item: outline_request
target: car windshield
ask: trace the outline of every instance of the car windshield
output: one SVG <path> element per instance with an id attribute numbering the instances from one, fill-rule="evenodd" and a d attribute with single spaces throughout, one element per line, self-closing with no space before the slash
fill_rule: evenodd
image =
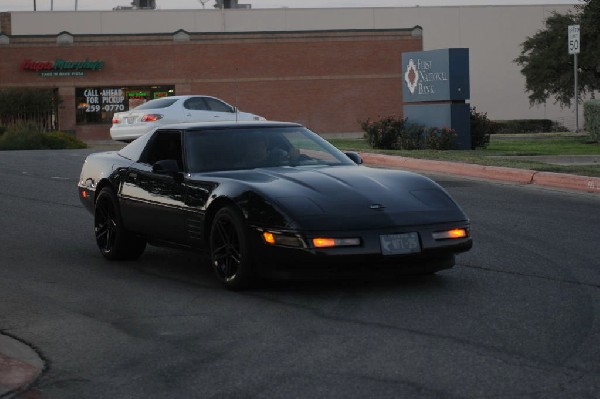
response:
<path id="1" fill-rule="evenodd" d="M 143 104 L 142 104 L 135 108 L 135 110 L 158 109 L 166 108 L 170 106 L 175 103 L 178 99 L 168 98 L 161 98 L 163 99 L 159 99 L 151 100 Z"/>
<path id="2" fill-rule="evenodd" d="M 265 167 L 309 167 L 347 165 L 354 164 L 348 157 L 329 143 L 314 133 L 302 127 L 290 126 L 292 127 L 246 127 L 191 131 L 186 134 L 186 153 L 188 168 L 191 173 L 214 171 L 249 169 Z"/>

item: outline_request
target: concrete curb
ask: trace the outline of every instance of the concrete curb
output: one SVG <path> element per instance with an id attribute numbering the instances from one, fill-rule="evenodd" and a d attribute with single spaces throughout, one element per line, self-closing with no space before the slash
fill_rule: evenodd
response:
<path id="1" fill-rule="evenodd" d="M 9 398 L 28 387 L 34 381 L 40 376 L 45 366 L 44 362 L 35 350 L 26 344 L 14 338 L 0 333 L 0 398 Z"/>
<path id="2" fill-rule="evenodd" d="M 600 194 L 600 178 L 548 172 L 540 172 L 531 170 L 470 164 L 454 162 L 429 160 L 410 158 L 380 154 L 366 153 L 360 153 L 366 165 L 380 166 L 396 168 L 404 168 L 418 171 L 442 173 L 510 182 L 521 184 L 531 184 L 548 187 L 561 188 Z"/>

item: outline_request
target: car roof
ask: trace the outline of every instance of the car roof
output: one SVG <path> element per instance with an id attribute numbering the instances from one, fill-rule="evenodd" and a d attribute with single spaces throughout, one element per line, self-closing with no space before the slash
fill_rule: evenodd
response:
<path id="1" fill-rule="evenodd" d="M 182 99 L 186 99 L 194 97 L 202 97 L 213 98 L 218 99 L 222 101 L 220 98 L 208 95 L 202 94 L 195 94 L 193 95 L 182 95 L 168 96 L 164 97 L 156 98 L 153 100 L 168 99 L 174 99 L 178 100 Z"/>
<path id="2" fill-rule="evenodd" d="M 157 130 L 194 130 L 214 128 L 220 129 L 227 128 L 237 128 L 276 127 L 302 127 L 303 125 L 291 122 L 269 121 L 241 121 L 237 122 L 233 121 L 225 121 L 223 122 L 184 122 L 160 126 Z"/>

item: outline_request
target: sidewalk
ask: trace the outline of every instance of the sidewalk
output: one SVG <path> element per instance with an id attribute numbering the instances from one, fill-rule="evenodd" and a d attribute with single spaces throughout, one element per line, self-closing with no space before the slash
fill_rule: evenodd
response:
<path id="1" fill-rule="evenodd" d="M 600 178 L 548 172 L 540 172 L 531 170 L 469 164 L 453 162 L 418 159 L 379 154 L 360 153 L 366 165 L 408 169 L 423 172 L 432 172 L 495 180 L 523 184 L 528 184 L 596 193 L 600 194 Z"/>
<path id="2" fill-rule="evenodd" d="M 44 362 L 35 350 L 21 341 L 6 335 L 0 333 L 0 398 L 8 398 L 25 389 L 40 375 L 45 366 Z"/>

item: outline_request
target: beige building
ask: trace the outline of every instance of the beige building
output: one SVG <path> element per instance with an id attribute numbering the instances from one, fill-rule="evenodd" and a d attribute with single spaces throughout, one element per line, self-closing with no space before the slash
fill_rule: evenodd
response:
<path id="1" fill-rule="evenodd" d="M 0 30 L 13 36 L 58 34 L 65 31 L 74 35 L 97 34 L 129 34 L 172 33 L 178 31 L 215 33 L 320 31 L 331 30 L 407 29 L 418 25 L 423 28 L 422 37 L 424 50 L 454 47 L 466 47 L 470 49 L 471 93 L 471 104 L 481 112 L 487 112 L 490 119 L 548 118 L 559 122 L 572 129 L 576 126 L 574 110 L 561 108 L 551 102 L 543 106 L 530 107 L 525 89 L 525 80 L 513 60 L 519 55 L 521 43 L 544 27 L 543 22 L 553 12 L 565 13 L 572 9 L 573 5 L 529 5 L 525 6 L 472 6 L 373 8 L 297 9 L 170 10 L 47 12 L 13 12 L 0 18 Z"/>

